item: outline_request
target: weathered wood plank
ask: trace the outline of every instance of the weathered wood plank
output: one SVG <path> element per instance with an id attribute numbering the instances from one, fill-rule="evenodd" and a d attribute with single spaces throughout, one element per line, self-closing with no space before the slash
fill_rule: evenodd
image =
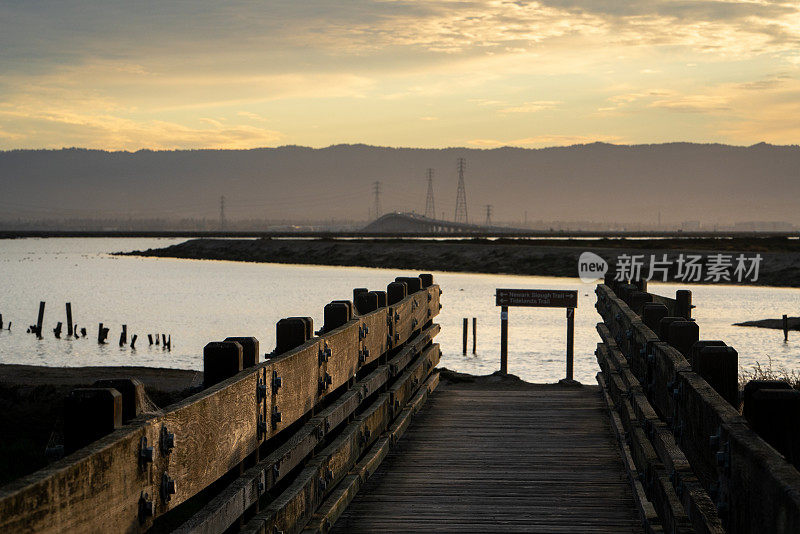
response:
<path id="1" fill-rule="evenodd" d="M 612 440 L 597 388 L 563 388 L 548 386 L 511 390 L 464 384 L 451 384 L 431 395 L 404 435 L 336 523 L 334 532 L 483 531 L 550 532 L 577 531 L 610 532 L 641 532 L 641 524 L 635 513 L 631 493 Z"/>
<path id="2" fill-rule="evenodd" d="M 303 531 L 304 534 L 319 533 L 327 533 L 355 496 L 363 484 L 371 475 L 385 458 L 390 448 L 397 440 L 408 425 L 407 418 L 401 416 L 391 426 L 374 444 L 319 508 Z M 439 382 L 439 373 L 435 372 L 420 389 L 404 410 L 409 415 L 418 412 L 431 392 L 436 388 Z"/>

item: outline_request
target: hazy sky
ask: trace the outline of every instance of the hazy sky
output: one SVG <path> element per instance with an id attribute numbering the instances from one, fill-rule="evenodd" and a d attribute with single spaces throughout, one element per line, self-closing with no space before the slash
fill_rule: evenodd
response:
<path id="1" fill-rule="evenodd" d="M 76 146 L 109 149 L 170 148 L 241 148 L 295 144 L 319 147 L 339 143 L 429 147 L 510 145 L 533 147 L 589 142 L 640 143 L 672 141 L 796 144 L 800 139 L 800 2 L 741 2 L 694 0 L 392 1 L 290 1 L 0 0 L 0 149 Z"/>

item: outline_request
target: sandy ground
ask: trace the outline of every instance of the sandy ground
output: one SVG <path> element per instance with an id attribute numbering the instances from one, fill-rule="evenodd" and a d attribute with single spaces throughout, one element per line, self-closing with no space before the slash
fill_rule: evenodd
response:
<path id="1" fill-rule="evenodd" d="M 132 255 L 279 263 L 375 267 L 418 270 L 577 277 L 578 256 L 585 251 L 592 251 L 613 265 L 620 254 L 644 254 L 647 259 L 653 254 L 659 258 L 666 252 L 673 260 L 679 254 L 744 254 L 749 258 L 758 252 L 762 257 L 756 285 L 800 287 L 800 241 L 783 238 L 734 238 L 730 239 L 667 239 L 663 240 L 581 239 L 545 240 L 541 239 L 397 240 L 337 240 L 329 239 L 307 240 L 268 239 L 246 240 L 224 239 L 195 239 L 170 247 L 128 253 Z"/>

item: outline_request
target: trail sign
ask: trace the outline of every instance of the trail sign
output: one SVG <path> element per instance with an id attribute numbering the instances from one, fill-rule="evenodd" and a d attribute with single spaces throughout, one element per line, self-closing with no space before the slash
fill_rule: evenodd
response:
<path id="1" fill-rule="evenodd" d="M 549 290 L 527 289 L 502 289 L 498 288 L 496 291 L 496 306 L 551 307 L 573 308 L 577 307 L 578 296 L 576 290 Z"/>
<path id="2" fill-rule="evenodd" d="M 566 378 L 559 382 L 566 384 L 575 384 L 573 377 L 574 314 L 578 301 L 577 291 L 573 290 L 506 289 L 497 288 L 496 293 L 496 305 L 501 307 L 501 373 L 507 374 L 508 338 L 508 306 L 538 307 L 553 307 L 566 308 L 567 328 Z"/>

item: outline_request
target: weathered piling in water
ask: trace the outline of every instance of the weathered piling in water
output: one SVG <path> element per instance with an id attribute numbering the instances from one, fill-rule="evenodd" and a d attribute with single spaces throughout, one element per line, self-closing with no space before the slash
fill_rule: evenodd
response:
<path id="1" fill-rule="evenodd" d="M 149 343 L 149 345 L 153 345 L 153 338 L 152 334 L 147 334 L 148 339 Z"/>
<path id="2" fill-rule="evenodd" d="M 467 354 L 468 328 L 468 318 L 463 318 L 462 339 L 462 354 L 465 355 Z"/>
<path id="3" fill-rule="evenodd" d="M 71 303 L 67 302 L 65 306 L 66 308 L 67 328 L 67 332 L 68 336 L 72 337 L 74 333 L 73 324 L 72 310 Z"/>
<path id="4" fill-rule="evenodd" d="M 472 354 L 476 354 L 477 332 L 477 318 L 473 316 L 472 321 Z"/>
<path id="5" fill-rule="evenodd" d="M 42 338 L 42 329 L 45 307 L 45 301 L 40 301 L 38 315 L 36 326 L 36 332 L 37 337 Z"/>
<path id="6" fill-rule="evenodd" d="M 120 347 L 124 346 L 127 342 L 127 325 L 123 324 L 121 334 L 120 332 L 119 345 Z"/>
<path id="7" fill-rule="evenodd" d="M 62 327 L 62 322 L 58 322 L 56 327 L 53 330 L 54 334 L 57 339 L 61 337 Z"/>
<path id="8" fill-rule="evenodd" d="M 99 323 L 98 332 L 98 344 L 102 344 L 106 343 L 106 341 L 109 331 L 109 329 L 104 327 L 103 323 Z"/>
<path id="9" fill-rule="evenodd" d="M 789 331 L 788 322 L 788 317 L 785 313 L 782 317 L 783 324 L 784 340 L 784 341 L 788 341 L 788 329 Z"/>
<path id="10" fill-rule="evenodd" d="M 130 349 L 135 350 L 135 345 L 137 338 L 138 340 L 138 335 L 134 334 L 132 337 L 130 345 Z"/>

